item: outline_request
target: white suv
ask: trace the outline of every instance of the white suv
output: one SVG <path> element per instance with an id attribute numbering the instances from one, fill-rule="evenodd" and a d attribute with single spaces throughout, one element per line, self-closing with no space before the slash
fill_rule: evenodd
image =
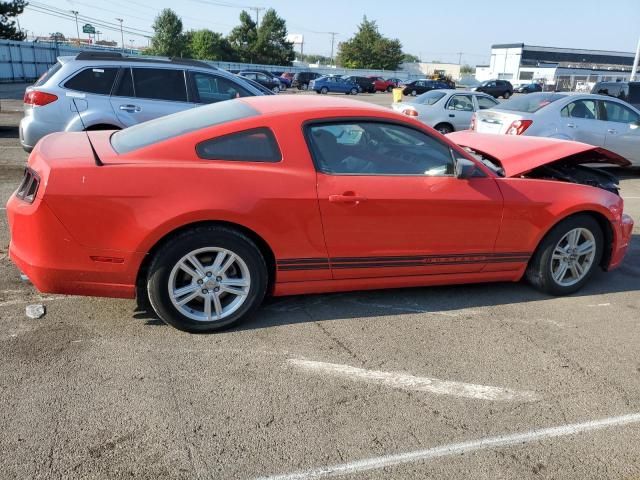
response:
<path id="1" fill-rule="evenodd" d="M 32 86 L 27 88 L 24 98 L 24 116 L 20 124 L 19 135 L 22 146 L 27 151 L 31 151 L 39 139 L 50 133 L 61 131 L 104 130 L 115 130 L 197 106 L 240 97 L 263 95 L 263 91 L 241 78 L 200 61 L 143 57 L 128 57 L 118 53 L 104 52 L 82 52 L 76 56 L 62 57 Z"/>

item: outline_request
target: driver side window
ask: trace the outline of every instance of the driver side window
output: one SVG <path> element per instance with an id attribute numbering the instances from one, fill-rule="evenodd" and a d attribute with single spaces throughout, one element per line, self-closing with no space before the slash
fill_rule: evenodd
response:
<path id="1" fill-rule="evenodd" d="M 307 140 L 317 169 L 324 173 L 334 175 L 377 175 L 446 176 L 453 175 L 454 167 L 452 155 L 448 146 L 422 132 L 397 124 L 372 121 L 360 121 L 358 122 L 337 122 L 310 125 L 306 130 Z"/>

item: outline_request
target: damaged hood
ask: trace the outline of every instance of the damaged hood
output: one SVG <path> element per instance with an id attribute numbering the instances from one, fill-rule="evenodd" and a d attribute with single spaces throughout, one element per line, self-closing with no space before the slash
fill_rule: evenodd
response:
<path id="1" fill-rule="evenodd" d="M 482 134 L 468 130 L 451 133 L 447 135 L 448 139 L 463 147 L 467 147 L 486 157 L 494 159 L 499 163 L 507 177 L 516 177 L 527 173 L 538 167 L 562 160 L 577 164 L 591 164 L 598 163 L 622 166 L 628 166 L 632 163 L 619 155 L 606 149 L 578 142 L 548 138 L 506 135 Z"/>

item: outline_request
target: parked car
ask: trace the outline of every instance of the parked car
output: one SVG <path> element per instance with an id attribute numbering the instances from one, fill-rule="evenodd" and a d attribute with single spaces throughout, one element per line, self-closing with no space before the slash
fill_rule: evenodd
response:
<path id="1" fill-rule="evenodd" d="M 275 95 L 277 92 L 272 91 L 274 90 L 269 89 L 256 81 L 245 77 L 239 77 L 244 81 L 251 85 L 255 88 L 259 90 L 265 95 Z"/>
<path id="2" fill-rule="evenodd" d="M 190 60 L 129 57 L 110 52 L 83 52 L 75 56 L 62 56 L 34 85 L 27 88 L 24 97 L 24 116 L 20 123 L 19 136 L 22 147 L 27 151 L 31 151 L 38 141 L 47 134 L 59 131 L 79 131 L 83 130 L 118 129 L 204 104 L 246 96 L 262 95 L 262 92 L 240 78 L 202 62 Z"/>
<path id="3" fill-rule="evenodd" d="M 415 96 L 432 90 L 439 89 L 449 89 L 449 86 L 442 82 L 431 80 L 421 79 L 423 80 L 415 80 L 404 84 L 403 95 L 408 96 L 408 95 Z"/>
<path id="4" fill-rule="evenodd" d="M 538 92 L 542 92 L 542 85 L 538 83 L 527 83 L 529 84 L 524 84 L 519 86 L 514 89 L 515 92 L 527 94 L 530 93 Z"/>
<path id="5" fill-rule="evenodd" d="M 375 89 L 372 78 L 361 76 L 350 75 L 346 75 L 341 78 L 356 83 L 359 87 L 361 92 L 366 93 L 375 93 Z"/>
<path id="6" fill-rule="evenodd" d="M 554 295 L 570 294 L 584 286 L 599 267 L 607 272 L 621 265 L 632 235 L 633 220 L 625 214 L 614 177 L 607 173 L 578 166 L 581 162 L 608 161 L 622 166 L 629 163 L 616 154 L 581 143 L 461 132 L 443 136 L 413 118 L 355 100 L 286 96 L 274 96 L 223 102 L 149 121 L 118 132 L 65 132 L 46 136 L 30 155 L 22 184 L 8 201 L 9 257 L 41 292 L 147 299 L 158 317 L 177 328 L 193 332 L 213 331 L 231 326 L 254 313 L 267 293 L 275 296 L 368 289 L 519 280 L 525 275 L 536 288 Z"/>
<path id="7" fill-rule="evenodd" d="M 444 135 L 458 130 L 465 130 L 470 128 L 472 116 L 474 112 L 496 106 L 499 102 L 489 95 L 482 93 L 439 89 L 441 90 L 432 90 L 417 97 L 412 102 L 401 102 L 391 104 L 394 110 L 416 118 L 426 124 L 434 128 Z"/>
<path id="8" fill-rule="evenodd" d="M 320 94 L 337 93 L 342 93 L 355 95 L 359 93 L 360 89 L 358 85 L 352 81 L 349 80 L 342 77 L 332 76 L 324 76 L 311 81 L 308 88 L 315 91 Z"/>
<path id="9" fill-rule="evenodd" d="M 310 81 L 323 76 L 323 75 L 317 72 L 312 72 L 309 71 L 305 72 L 299 72 L 294 75 L 292 82 L 292 87 L 296 88 L 299 90 L 307 90 L 309 85 Z"/>
<path id="10" fill-rule="evenodd" d="M 281 84 L 279 80 L 271 75 L 266 74 L 261 72 L 251 71 L 241 71 L 237 74 L 242 77 L 247 78 L 261 84 L 266 88 L 273 91 L 274 93 L 278 93 L 281 89 Z"/>
<path id="11" fill-rule="evenodd" d="M 577 141 L 608 149 L 631 161 L 635 165 L 640 165 L 640 111 L 628 104 L 615 98 L 600 95 L 584 94 L 544 93 L 531 94 L 506 101 L 491 109 L 477 112 L 472 129 L 482 133 L 491 133 L 545 137 Z"/>
<path id="12" fill-rule="evenodd" d="M 473 91 L 483 92 L 493 96 L 493 97 L 497 98 L 501 96 L 505 99 L 508 99 L 513 93 L 514 89 L 510 82 L 503 80 L 489 80 L 481 83 L 479 86 L 472 88 Z"/>
<path id="13" fill-rule="evenodd" d="M 374 92 L 391 92 L 396 85 L 392 80 L 374 76 L 369 76 L 369 78 L 373 83 Z"/>
<path id="14" fill-rule="evenodd" d="M 279 84 L 280 90 L 285 90 L 292 85 L 289 79 L 282 77 L 282 72 L 272 71 L 260 69 L 252 69 L 251 72 L 257 72 L 265 74 L 267 77 L 271 77 L 275 79 Z"/>
<path id="15" fill-rule="evenodd" d="M 597 82 L 594 86 L 590 93 L 612 96 L 628 103 L 640 109 L 640 82 Z"/>
<path id="16" fill-rule="evenodd" d="M 404 80 L 402 80 L 398 78 L 389 78 L 388 81 L 391 82 L 394 88 L 396 87 L 400 87 L 404 85 Z"/>

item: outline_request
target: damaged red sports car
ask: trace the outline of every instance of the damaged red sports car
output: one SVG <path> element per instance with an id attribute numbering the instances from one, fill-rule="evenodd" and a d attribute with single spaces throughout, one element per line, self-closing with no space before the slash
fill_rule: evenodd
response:
<path id="1" fill-rule="evenodd" d="M 10 257 L 41 292 L 122 297 L 147 296 L 159 318 L 180 329 L 194 332 L 211 331 L 230 326 L 254 312 L 267 294 L 279 295 L 494 281 L 519 281 L 524 275 L 537 289 L 556 295 L 572 293 L 584 285 L 597 269 L 612 270 L 623 261 L 634 222 L 624 212 L 615 176 L 586 164 L 604 162 L 624 166 L 630 162 L 609 151 L 579 143 L 539 138 L 499 136 L 462 132 L 445 137 L 409 117 L 357 101 L 288 96 L 243 98 L 193 109 L 116 132 L 59 133 L 46 136 L 31 153 L 23 182 L 6 205 L 11 233 Z"/>

